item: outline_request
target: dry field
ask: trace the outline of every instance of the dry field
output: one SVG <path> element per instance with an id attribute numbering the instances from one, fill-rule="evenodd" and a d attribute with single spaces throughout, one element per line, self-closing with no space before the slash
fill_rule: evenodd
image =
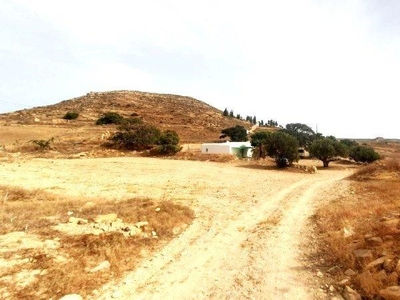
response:
<path id="1" fill-rule="evenodd" d="M 41 158 L 23 154 L 7 153 L 1 158 L 0 190 L 1 208 L 0 297 L 7 299 L 58 299 L 67 294 L 79 294 L 86 299 L 227 299 L 255 298 L 260 299 L 304 299 L 323 298 L 326 294 L 319 289 L 318 270 L 309 261 L 309 255 L 316 251 L 309 225 L 309 219 L 316 207 L 329 200 L 337 190 L 346 190 L 348 184 L 341 180 L 352 173 L 351 166 L 334 165 L 328 170 L 321 170 L 316 174 L 308 174 L 298 169 L 276 170 L 270 161 L 258 162 L 232 160 L 225 157 L 209 157 L 204 161 L 192 161 L 200 156 L 189 151 L 180 155 L 181 160 L 138 157 L 79 158 L 71 159 L 53 157 Z"/>

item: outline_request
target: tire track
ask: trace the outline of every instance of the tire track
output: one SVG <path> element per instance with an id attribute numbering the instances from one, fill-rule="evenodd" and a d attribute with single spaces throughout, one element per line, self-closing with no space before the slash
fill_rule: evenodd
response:
<path id="1" fill-rule="evenodd" d="M 300 290 L 297 275 L 291 268 L 301 268 L 295 260 L 297 254 L 296 250 L 299 231 L 311 211 L 310 207 L 314 193 L 321 185 L 337 180 L 337 178 L 327 180 L 311 178 L 299 181 L 283 189 L 248 211 L 244 212 L 233 220 L 226 217 L 227 222 L 218 226 L 209 228 L 197 220 L 179 237 L 164 248 L 150 261 L 146 262 L 125 278 L 124 282 L 98 299 L 109 299 L 114 289 L 121 291 L 124 298 L 147 299 L 291 299 L 307 299 L 307 288 Z M 275 219 L 274 215 L 283 215 L 278 225 L 270 223 Z M 276 227 L 273 231 L 264 229 L 270 229 Z M 296 286 L 295 292 L 291 287 Z"/>

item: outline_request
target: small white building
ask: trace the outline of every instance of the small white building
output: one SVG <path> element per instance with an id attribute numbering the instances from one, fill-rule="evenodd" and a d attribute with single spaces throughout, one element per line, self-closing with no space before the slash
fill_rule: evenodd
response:
<path id="1" fill-rule="evenodd" d="M 201 153 L 204 154 L 226 154 L 235 155 L 241 158 L 247 158 L 252 157 L 252 147 L 250 142 L 227 142 L 223 143 L 205 143 L 201 145 Z"/>

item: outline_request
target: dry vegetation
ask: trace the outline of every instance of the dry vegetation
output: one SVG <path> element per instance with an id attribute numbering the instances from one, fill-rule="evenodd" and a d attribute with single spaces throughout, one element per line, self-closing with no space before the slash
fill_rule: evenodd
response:
<path id="1" fill-rule="evenodd" d="M 366 299 L 374 299 L 379 296 L 380 291 L 390 286 L 399 285 L 400 267 L 400 156 L 400 144 L 395 144 L 373 145 L 385 158 L 373 164 L 362 167 L 348 178 L 351 190 L 350 194 L 343 195 L 319 210 L 315 217 L 321 236 L 322 242 L 325 246 L 323 255 L 329 261 L 328 265 L 337 264 L 341 270 L 334 269 L 333 275 L 334 283 L 339 291 L 345 285 L 351 285 Z M 348 270 L 353 270 L 354 274 Z"/>
<path id="2" fill-rule="evenodd" d="M 178 205 L 166 200 L 157 202 L 150 199 L 130 199 L 122 201 L 108 201 L 96 199 L 95 205 L 87 199 L 72 199 L 50 194 L 42 190 L 29 190 L 1 185 L 0 192 L 1 205 L 0 210 L 0 245 L 2 249 L 0 253 L 0 298 L 15 299 L 53 299 L 78 291 L 83 297 L 105 283 L 129 270 L 133 269 L 138 261 L 178 234 L 192 221 L 194 214 L 189 208 Z M 91 221 L 96 215 L 114 213 L 127 224 L 147 221 L 143 235 L 127 236 L 120 232 L 106 232 L 98 234 L 73 234 L 73 225 L 69 234 L 58 231 L 53 227 L 59 224 L 68 224 L 70 215 Z M 106 261 L 111 265 L 104 271 L 92 272 L 88 271 Z"/>

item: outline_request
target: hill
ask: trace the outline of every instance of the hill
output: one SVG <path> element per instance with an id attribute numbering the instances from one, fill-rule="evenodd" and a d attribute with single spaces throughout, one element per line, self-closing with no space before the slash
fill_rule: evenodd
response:
<path id="1" fill-rule="evenodd" d="M 72 141 L 75 145 L 84 143 L 99 144 L 102 133 L 115 131 L 115 125 L 98 126 L 94 123 L 105 112 L 116 112 L 125 117 L 136 116 L 141 118 L 146 122 L 156 126 L 163 130 L 169 129 L 174 130 L 179 134 L 182 143 L 197 143 L 214 141 L 218 140 L 222 129 L 237 125 L 241 125 L 250 130 L 251 123 L 233 118 L 222 116 L 222 111 L 199 100 L 190 97 L 167 94 L 162 94 L 134 91 L 110 91 L 108 92 L 91 92 L 86 95 L 63 101 L 53 105 L 32 108 L 4 114 L 0 114 L 0 123 L 3 127 L 0 137 L 0 145 L 17 142 L 21 143 L 35 139 L 44 139 L 55 137 L 65 142 Z M 79 113 L 79 118 L 71 121 L 64 120 L 63 116 L 69 111 L 75 111 Z"/>

